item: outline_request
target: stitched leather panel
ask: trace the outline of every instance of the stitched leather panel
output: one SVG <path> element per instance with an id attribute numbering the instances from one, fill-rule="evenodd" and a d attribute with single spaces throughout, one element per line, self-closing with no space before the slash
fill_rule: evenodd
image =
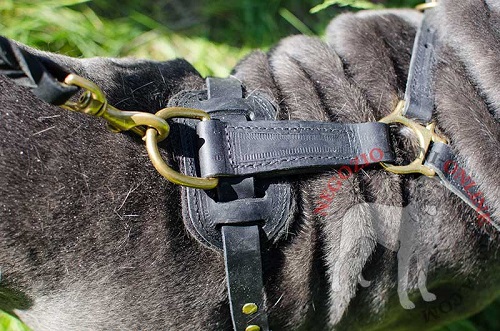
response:
<path id="1" fill-rule="evenodd" d="M 219 121 L 205 121 L 198 124 L 197 131 L 199 136 L 203 141 L 200 151 L 200 169 L 202 177 L 259 174 L 269 172 L 282 172 L 293 173 L 318 171 L 318 167 L 330 167 L 348 164 L 352 160 L 362 154 L 368 155 L 377 148 L 377 161 L 394 162 L 394 156 L 390 144 L 389 129 L 388 125 L 381 123 L 344 124 L 336 123 L 293 121 L 258 121 L 234 123 L 227 123 Z M 371 161 L 367 157 L 364 163 Z"/>
<path id="2" fill-rule="evenodd" d="M 207 191 L 192 188 L 182 187 L 184 221 L 187 229 L 197 240 L 212 248 L 222 249 L 222 240 L 220 226 L 224 224 L 239 224 L 251 222 L 260 222 L 265 236 L 269 240 L 275 241 L 279 239 L 292 215 L 294 208 L 294 201 L 292 197 L 291 184 L 280 177 L 253 179 L 245 176 L 233 179 L 220 178 L 219 193 L 215 190 Z M 210 113 L 212 119 L 228 121 L 236 121 L 240 123 L 250 118 L 261 120 L 275 120 L 277 108 L 265 96 L 253 93 L 244 99 L 236 97 L 242 93 L 239 81 L 233 80 L 233 84 L 238 83 L 239 91 L 231 87 L 226 90 L 228 95 L 222 98 L 217 92 L 211 94 L 217 96 L 213 99 L 207 99 L 208 95 L 206 91 L 185 91 L 170 100 L 169 106 L 181 106 L 202 109 Z M 172 126 L 172 138 L 181 142 L 175 145 L 179 148 L 173 152 L 179 156 L 180 172 L 193 176 L 200 176 L 200 171 L 198 165 L 198 137 L 194 129 L 200 122 L 195 120 L 179 119 Z M 231 192 L 234 197 L 230 198 Z"/>

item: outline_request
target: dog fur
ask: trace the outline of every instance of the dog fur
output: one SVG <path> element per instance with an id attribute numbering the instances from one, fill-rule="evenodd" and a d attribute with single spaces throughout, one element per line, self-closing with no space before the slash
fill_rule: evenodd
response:
<path id="1" fill-rule="evenodd" d="M 434 301 L 437 297 L 428 291 L 426 286 L 428 269 L 434 248 L 427 245 L 425 241 L 439 234 L 432 230 L 440 225 L 435 223 L 443 217 L 437 217 L 437 209 L 433 200 L 427 200 L 425 205 L 421 204 L 417 207 L 417 199 L 411 199 L 406 207 L 390 206 L 374 203 L 362 203 L 355 205 L 346 212 L 342 221 L 342 230 L 339 243 L 340 253 L 333 268 L 331 288 L 335 293 L 342 290 L 341 276 L 343 268 L 350 265 L 352 255 L 357 255 L 358 250 L 370 245 L 374 237 L 378 244 L 397 253 L 398 286 L 398 295 L 401 306 L 406 309 L 415 309 L 415 304 L 408 298 L 408 284 L 410 273 L 411 260 L 415 257 L 417 265 L 416 272 L 418 279 L 418 286 L 423 299 L 427 301 Z M 371 218 L 373 222 L 365 231 L 365 237 L 355 238 L 351 232 L 352 228 L 349 222 L 350 219 L 361 219 Z M 416 181 L 417 186 L 413 189 L 422 194 L 430 178 L 421 175 Z M 365 280 L 363 276 L 359 275 L 359 284 L 365 288 L 371 285 L 370 281 Z M 388 224 L 401 224 L 397 232 L 387 230 L 393 228 Z M 440 238 L 433 238 L 432 242 L 438 242 Z M 418 210 L 421 206 L 424 210 Z"/>
<path id="2" fill-rule="evenodd" d="M 16 314 L 35 330 L 133 330 L 137 329 L 192 330 L 231 330 L 222 254 L 205 248 L 188 235 L 181 218 L 179 188 L 165 181 L 152 167 L 139 138 L 109 132 L 100 120 L 47 105 L 4 77 L 0 77 L 0 264 L 2 275 L 0 286 L 0 309 Z M 495 230 L 480 226 L 472 209 L 440 185 L 431 182 L 418 189 L 417 176 L 391 174 L 374 165 L 346 180 L 324 215 L 313 214 L 318 196 L 336 171 L 292 179 L 296 188 L 297 210 L 287 238 L 263 250 L 265 282 L 272 330 L 424 330 L 477 312 L 499 295 L 499 237 Z M 279 118 L 357 123 L 377 120 L 390 113 L 404 93 L 414 36 L 421 16 L 412 10 L 372 11 L 341 15 L 330 23 L 325 40 L 298 35 L 285 39 L 267 54 L 255 51 L 236 66 L 233 75 L 242 81 L 248 94 L 257 91 L 266 93 L 280 104 Z M 500 222 L 500 96 L 498 63 L 500 59 L 500 8 L 494 0 L 442 0 L 436 20 L 442 44 L 435 78 L 437 107 L 435 119 L 485 196 L 493 219 Z M 204 81 L 186 61 L 153 62 L 122 59 L 76 59 L 29 50 L 57 61 L 102 87 L 113 105 L 122 109 L 154 112 L 165 106 L 169 98 L 181 90 L 203 88 Z M 369 213 L 346 213 L 351 207 L 364 202 L 403 207 L 411 203 L 421 209 L 431 201 L 438 206 L 436 222 L 428 226 L 420 247 L 431 252 L 428 287 L 438 298 L 432 302 L 423 302 L 415 291 L 419 282 L 410 278 L 407 289 L 417 308 L 407 311 L 399 305 L 397 286 L 397 254 L 378 245 L 372 230 L 373 219 Z M 405 129 L 394 129 L 394 144 L 400 162 L 410 162 L 417 143 Z M 350 229 L 352 242 L 361 236 L 369 239 L 357 251 L 347 252 L 341 244 L 342 227 Z M 349 256 L 349 263 L 340 271 L 341 291 L 332 291 L 334 267 L 340 256 Z M 362 272 L 373 282 L 366 288 L 356 286 Z M 163 156 L 175 164 L 168 141 L 163 144 Z M 388 224 L 386 231 L 397 233 L 400 223 Z"/>

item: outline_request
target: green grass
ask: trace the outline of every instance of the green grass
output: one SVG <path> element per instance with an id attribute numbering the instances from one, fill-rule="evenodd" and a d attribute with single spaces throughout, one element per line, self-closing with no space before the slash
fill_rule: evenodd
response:
<path id="1" fill-rule="evenodd" d="M 187 36 L 174 32 L 148 16 L 140 12 L 131 10 L 127 17 L 110 18 L 97 14 L 96 11 L 102 10 L 99 1 L 92 2 L 85 0 L 46 0 L 42 1 L 22 0 L 1 0 L 0 5 L 0 28 L 3 35 L 34 47 L 77 57 L 81 56 L 86 57 L 98 56 L 121 57 L 125 56 L 163 60 L 179 57 L 185 58 L 195 66 L 201 73 L 222 76 L 228 74 L 230 69 L 248 50 L 221 44 L 210 43 L 206 38 L 193 35 Z M 207 63 L 206 59 L 213 59 L 212 63 Z"/>
<path id="2" fill-rule="evenodd" d="M 56 52 L 76 57 L 91 57 L 95 56 L 148 58 L 158 60 L 167 60 L 179 57 L 187 59 L 203 75 L 227 76 L 238 60 L 253 48 L 267 49 L 286 35 L 301 33 L 321 35 L 330 19 L 342 11 L 388 7 L 412 7 L 422 1 L 418 0 L 392 0 L 371 2 L 364 0 L 322 0 L 173 0 L 169 1 L 133 0 L 0 0 L 0 30 L 2 35 L 40 49 Z M 500 324 L 496 317 L 500 309 L 500 301 L 497 301 L 484 311 L 470 319 L 452 323 L 440 331 L 469 330 L 473 331 L 500 330 Z M 15 318 L 0 311 L 0 331 L 24 331 L 28 330 Z"/>
<path id="3" fill-rule="evenodd" d="M 30 329 L 28 328 L 22 323 L 17 319 L 8 314 L 4 313 L 5 312 L 0 311 L 0 330 L 3 331 L 30 331 Z"/>
<path id="4" fill-rule="evenodd" d="M 263 1 L 247 0 L 238 1 L 216 0 L 185 0 L 172 0 L 161 6 L 155 1 L 123 0 L 94 0 L 1 0 L 0 5 L 0 28 L 2 34 L 34 47 L 77 57 L 107 56 L 112 57 L 135 57 L 165 60 L 180 57 L 187 59 L 204 75 L 226 76 L 242 56 L 254 48 L 266 49 L 285 36 L 298 33 L 321 34 L 331 18 L 343 10 L 347 10 L 346 3 L 351 3 L 351 8 L 365 8 L 367 1 L 361 0 L 352 1 L 344 0 L 331 1 L 320 11 L 314 14 L 309 11 L 320 2 L 312 0 Z M 388 6 L 414 5 L 415 0 L 386 1 Z M 333 6 L 334 1 L 342 6 Z"/>

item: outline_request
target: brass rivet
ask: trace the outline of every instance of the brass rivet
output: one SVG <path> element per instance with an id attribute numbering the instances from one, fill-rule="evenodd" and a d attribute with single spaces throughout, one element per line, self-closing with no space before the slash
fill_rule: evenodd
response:
<path id="1" fill-rule="evenodd" d="M 255 325 L 250 325 L 246 327 L 245 331 L 259 331 L 262 329 L 259 326 Z"/>
<path id="2" fill-rule="evenodd" d="M 254 303 L 245 303 L 242 308 L 242 312 L 247 315 L 250 315 L 256 313 L 258 310 L 258 306 Z"/>

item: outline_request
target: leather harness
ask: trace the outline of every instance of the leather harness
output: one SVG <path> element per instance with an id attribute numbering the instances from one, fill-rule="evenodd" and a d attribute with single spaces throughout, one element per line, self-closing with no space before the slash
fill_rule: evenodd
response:
<path id="1" fill-rule="evenodd" d="M 312 173 L 343 165 L 349 165 L 351 160 L 362 154 L 377 150 L 380 158 L 375 162 L 366 158 L 360 160 L 360 165 L 383 162 L 390 163 L 395 161 L 388 123 L 378 122 L 347 124 L 307 121 L 277 121 L 278 106 L 264 94 L 252 93 L 245 97 L 241 83 L 236 79 L 207 78 L 206 83 L 207 89 L 200 91 L 183 91 L 169 101 L 169 107 L 184 107 L 202 110 L 210 115 L 210 120 L 175 119 L 171 125 L 172 141 L 181 142 L 173 147 L 183 174 L 196 177 L 217 177 L 218 183 L 215 189 L 202 189 L 182 186 L 184 224 L 191 235 L 208 247 L 223 251 L 224 255 L 229 301 L 234 331 L 270 331 L 266 309 L 266 298 L 262 275 L 261 244 L 277 241 L 286 232 L 294 211 L 291 184 L 286 176 L 293 174 Z M 63 105 L 79 88 L 60 83 L 70 73 L 47 59 L 30 54 L 4 38 L 0 38 L 0 73 L 14 79 L 18 84 L 30 87 L 38 97 L 52 104 Z M 434 11 L 430 5 L 425 11 L 424 18 L 415 40 L 402 115 L 427 126 L 431 121 L 434 107 L 433 71 L 436 61 L 437 32 L 430 24 Z M 435 171 L 445 186 L 474 208 L 485 203 L 475 189 L 449 171 L 450 163 L 465 168 L 455 155 L 451 146 L 441 141 L 431 141 L 423 165 Z M 482 216 L 489 217 L 486 206 Z M 498 228 L 497 224 L 489 219 L 491 224 Z"/>

